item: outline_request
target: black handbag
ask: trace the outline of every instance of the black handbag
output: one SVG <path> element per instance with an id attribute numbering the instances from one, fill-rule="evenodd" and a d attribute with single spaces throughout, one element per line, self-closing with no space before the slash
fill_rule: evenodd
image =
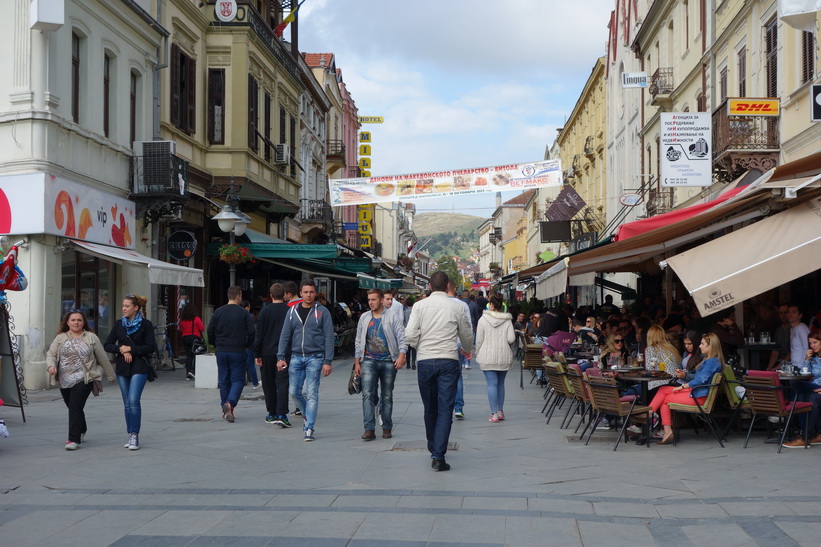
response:
<path id="1" fill-rule="evenodd" d="M 199 355 L 207 353 L 207 346 L 204 340 L 200 337 L 196 337 L 192 343 L 192 354 Z"/>
<path id="2" fill-rule="evenodd" d="M 352 395 L 361 393 L 362 388 L 361 383 L 361 377 L 356 374 L 356 369 L 355 364 L 352 367 L 350 377 L 348 383 L 347 389 L 349 394 Z"/>

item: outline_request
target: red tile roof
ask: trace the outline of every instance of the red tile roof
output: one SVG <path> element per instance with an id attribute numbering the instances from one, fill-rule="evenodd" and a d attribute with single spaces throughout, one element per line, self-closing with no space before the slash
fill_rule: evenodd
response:
<path id="1" fill-rule="evenodd" d="M 519 195 L 503 203 L 503 205 L 522 205 L 526 204 L 529 199 L 535 194 L 537 190 L 532 189 L 526 191 Z"/>
<path id="2" fill-rule="evenodd" d="M 322 67 L 326 68 L 330 66 L 334 63 L 334 53 L 304 53 L 303 51 L 302 55 L 307 65 L 312 68 Z M 324 64 L 321 63 L 324 57 Z"/>

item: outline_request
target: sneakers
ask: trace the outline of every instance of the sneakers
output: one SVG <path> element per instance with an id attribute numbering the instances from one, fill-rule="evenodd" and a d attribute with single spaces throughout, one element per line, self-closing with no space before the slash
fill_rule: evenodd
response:
<path id="1" fill-rule="evenodd" d="M 598 427 L 606 429 L 610 429 L 610 421 L 603 417 L 598 421 Z"/>
<path id="2" fill-rule="evenodd" d="M 803 437 L 799 436 L 791 441 L 783 443 L 783 448 L 805 448 L 805 443 Z M 810 446 L 812 445 L 807 445 Z"/>
<path id="3" fill-rule="evenodd" d="M 489 422 L 493 422 L 495 423 L 499 421 L 499 417 L 498 417 L 497 413 L 492 413 L 489 418 Z"/>
<path id="4" fill-rule="evenodd" d="M 657 413 L 653 412 L 651 416 L 651 429 L 654 430 L 660 429 L 659 428 L 661 424 L 659 415 Z"/>
<path id="5" fill-rule="evenodd" d="M 301 416 L 302 414 L 301 410 L 299 408 L 295 408 L 295 410 L 289 414 L 292 416 Z"/>
<path id="6" fill-rule="evenodd" d="M 129 448 L 131 444 L 131 442 L 132 434 L 129 434 L 129 436 L 128 441 L 124 444 L 124 448 Z"/>
<path id="7" fill-rule="evenodd" d="M 503 421 L 505 418 L 504 413 L 502 410 L 498 410 L 496 414 L 498 418 L 499 421 Z"/>
<path id="8" fill-rule="evenodd" d="M 375 432 L 372 430 L 365 430 L 363 434 L 361 435 L 361 439 L 368 441 L 373 440 L 377 437 L 375 437 Z"/>
<path id="9" fill-rule="evenodd" d="M 306 442 L 311 442 L 315 440 L 314 435 L 314 430 L 312 429 L 307 429 L 304 431 L 304 435 L 303 440 Z"/>
<path id="10" fill-rule="evenodd" d="M 283 416 L 279 416 L 278 415 L 276 424 L 283 428 L 289 428 L 293 425 L 289 422 L 287 416 L 281 415 Z"/>
<path id="11" fill-rule="evenodd" d="M 78 443 L 76 443 L 72 441 L 66 441 L 65 448 L 65 449 L 70 451 L 77 450 L 79 447 Z"/>
<path id="12" fill-rule="evenodd" d="M 256 390 L 260 388 L 262 384 L 258 383 L 254 385 L 253 386 L 253 390 Z"/>
<path id="13" fill-rule="evenodd" d="M 139 445 L 138 434 L 131 434 L 129 438 L 129 442 L 127 446 L 128 450 L 137 450 L 139 449 Z"/>
<path id="14" fill-rule="evenodd" d="M 470 364 L 465 364 L 464 367 L 464 369 L 469 369 L 471 368 Z"/>
<path id="15" fill-rule="evenodd" d="M 195 376 L 193 372 L 187 372 L 186 375 L 186 381 L 195 380 Z"/>
<path id="16" fill-rule="evenodd" d="M 268 414 L 265 419 L 265 423 L 268 424 L 275 425 L 279 425 L 278 418 L 270 414 Z"/>
<path id="17" fill-rule="evenodd" d="M 637 434 L 637 435 L 642 433 L 642 429 L 638 426 L 634 424 L 629 426 L 628 426 L 625 431 L 630 433 Z"/>
<path id="18" fill-rule="evenodd" d="M 778 424 L 781 422 L 781 418 L 778 416 L 768 416 L 768 420 L 769 422 L 774 424 Z"/>
<path id="19" fill-rule="evenodd" d="M 821 433 L 817 434 L 808 441 L 812 445 L 816 445 L 821 444 Z"/>
<path id="20" fill-rule="evenodd" d="M 451 469 L 450 465 L 446 463 L 444 459 L 440 460 L 436 459 L 432 459 L 432 463 L 431 467 L 437 472 L 442 471 L 447 471 Z"/>
<path id="21" fill-rule="evenodd" d="M 465 415 L 463 411 L 461 410 L 457 411 L 454 414 L 457 419 L 461 420 L 465 418 Z"/>
<path id="22" fill-rule="evenodd" d="M 222 405 L 223 414 L 223 418 L 227 420 L 230 423 L 234 423 L 235 419 L 232 405 L 227 402 Z"/>

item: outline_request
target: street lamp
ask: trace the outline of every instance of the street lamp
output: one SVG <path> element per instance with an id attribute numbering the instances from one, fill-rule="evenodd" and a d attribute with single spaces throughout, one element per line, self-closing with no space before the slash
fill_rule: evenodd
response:
<path id="1" fill-rule="evenodd" d="M 234 184 L 232 176 L 228 195 L 226 197 L 228 204 L 224 205 L 219 213 L 212 217 L 212 220 L 217 220 L 220 230 L 229 234 L 229 245 L 235 245 L 235 236 L 240 236 L 244 234 L 247 227 L 251 222 L 250 217 L 239 211 L 238 204 L 239 200 L 234 192 Z M 234 287 L 236 279 L 236 265 L 232 262 L 229 266 L 229 285 Z"/>

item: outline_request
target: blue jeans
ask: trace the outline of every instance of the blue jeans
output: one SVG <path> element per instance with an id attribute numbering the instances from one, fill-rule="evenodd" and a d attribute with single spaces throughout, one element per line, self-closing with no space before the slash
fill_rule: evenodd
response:
<path id="1" fill-rule="evenodd" d="M 487 384 L 487 390 L 491 413 L 495 413 L 503 409 L 505 397 L 505 378 L 508 371 L 486 370 L 483 371 Z"/>
<path id="2" fill-rule="evenodd" d="M 246 365 L 247 369 L 251 382 L 254 386 L 258 386 L 259 382 L 256 368 L 254 352 L 253 349 L 248 348 L 250 349 L 246 349 Z"/>
<path id="3" fill-rule="evenodd" d="M 240 398 L 245 384 L 246 356 L 246 352 L 217 352 L 216 356 L 218 371 L 218 381 L 220 393 L 220 405 L 230 403 L 232 407 L 236 407 Z"/>
<path id="4" fill-rule="evenodd" d="M 293 354 L 289 364 L 289 386 L 290 394 L 302 412 L 305 418 L 304 430 L 315 429 L 315 422 L 318 410 L 318 396 L 323 360 L 322 355 L 318 354 L 304 356 Z M 305 396 L 303 396 L 303 383 L 305 388 Z"/>
<path id="5" fill-rule="evenodd" d="M 460 366 L 460 370 L 458 376 L 457 386 L 454 403 L 454 412 L 462 412 L 465 404 L 464 401 L 464 386 L 463 379 L 461 371 L 461 363 Z"/>
<path id="6" fill-rule="evenodd" d="M 394 384 L 397 371 L 392 360 L 384 360 L 362 359 L 361 364 L 362 398 L 363 404 L 364 430 L 375 430 L 375 414 L 374 409 L 377 402 L 381 406 L 379 411 L 383 421 L 382 428 L 386 430 L 392 430 L 392 404 Z M 382 395 L 377 399 L 377 385 L 379 386 Z"/>
<path id="7" fill-rule="evenodd" d="M 141 423 L 141 406 L 140 402 L 141 394 L 147 381 L 148 374 L 134 374 L 130 376 L 117 376 L 118 383 L 124 403 L 124 410 L 127 433 L 139 434 Z"/>
<path id="8" fill-rule="evenodd" d="M 444 460 L 453 418 L 454 402 L 458 381 L 461 371 L 458 359 L 426 359 L 417 361 L 418 379 L 419 388 L 424 408 L 424 418 L 428 449 L 433 459 Z"/>

